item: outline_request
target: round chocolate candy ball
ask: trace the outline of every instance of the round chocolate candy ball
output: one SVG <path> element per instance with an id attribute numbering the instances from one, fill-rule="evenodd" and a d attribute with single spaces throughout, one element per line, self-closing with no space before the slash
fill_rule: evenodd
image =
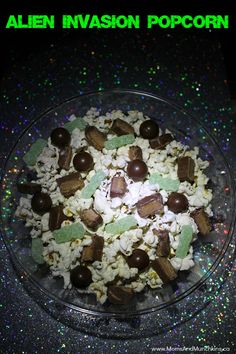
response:
<path id="1" fill-rule="evenodd" d="M 59 148 L 62 148 L 70 144 L 71 136 L 68 130 L 67 130 L 64 128 L 60 127 L 55 129 L 51 132 L 51 140 L 52 144 Z"/>
<path id="2" fill-rule="evenodd" d="M 186 211 L 188 208 L 188 201 L 185 195 L 180 193 L 174 192 L 172 192 L 169 196 L 167 201 L 167 205 L 170 210 L 175 213 L 178 213 Z"/>
<path id="3" fill-rule="evenodd" d="M 148 169 L 146 164 L 144 161 L 137 159 L 136 159 L 129 162 L 127 168 L 127 175 L 135 181 L 139 181 L 143 180 L 146 176 L 148 172 Z"/>
<path id="4" fill-rule="evenodd" d="M 140 127 L 139 131 L 141 136 L 145 139 L 152 139 L 158 136 L 159 134 L 159 127 L 157 123 L 155 121 L 151 120 L 145 120 L 140 126 Z"/>
<path id="5" fill-rule="evenodd" d="M 130 268 L 137 268 L 140 270 L 144 269 L 145 268 L 149 265 L 149 257 L 147 253 L 143 250 L 139 249 L 135 249 L 132 254 L 132 255 L 127 258 L 127 262 Z"/>
<path id="6" fill-rule="evenodd" d="M 72 285 L 76 287 L 77 288 L 86 288 L 92 281 L 92 274 L 88 267 L 78 265 L 73 269 L 71 270 L 70 277 Z"/>
<path id="7" fill-rule="evenodd" d="M 86 152 L 83 151 L 76 154 L 73 159 L 73 163 L 74 167 L 76 170 L 81 172 L 88 171 L 93 167 L 93 159 L 91 155 L 87 152 Z"/>
<path id="8" fill-rule="evenodd" d="M 38 213 L 39 214 L 43 214 L 47 212 L 51 209 L 52 205 L 52 201 L 50 196 L 48 194 L 40 192 L 38 192 L 34 194 L 31 201 L 31 206 L 34 212 Z"/>

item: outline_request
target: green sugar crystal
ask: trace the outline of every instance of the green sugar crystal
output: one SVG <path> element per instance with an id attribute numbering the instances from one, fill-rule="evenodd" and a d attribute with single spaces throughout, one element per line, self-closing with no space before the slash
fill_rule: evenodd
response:
<path id="1" fill-rule="evenodd" d="M 111 139 L 106 141 L 104 147 L 108 150 L 112 150 L 126 145 L 131 144 L 135 141 L 135 138 L 133 134 L 126 134 L 128 135 L 117 136 Z"/>
<path id="2" fill-rule="evenodd" d="M 62 243 L 77 239 L 82 239 L 84 235 L 84 228 L 82 224 L 78 223 L 72 223 L 74 224 L 67 225 L 61 228 L 62 229 L 55 230 L 53 231 L 53 235 L 57 244 Z"/>
<path id="3" fill-rule="evenodd" d="M 104 172 L 102 170 L 98 170 L 92 177 L 90 181 L 87 186 L 84 187 L 81 192 L 81 197 L 85 199 L 88 199 L 92 197 L 96 190 L 100 185 L 103 180 L 104 180 L 106 176 Z"/>
<path id="4" fill-rule="evenodd" d="M 181 182 L 177 179 L 165 178 L 161 176 L 158 173 L 154 173 L 150 175 L 149 179 L 149 183 L 152 184 L 158 184 L 161 190 L 162 189 L 163 189 L 167 191 L 174 191 L 172 192 L 178 191 L 180 183 Z"/>
<path id="5" fill-rule="evenodd" d="M 43 150 L 47 145 L 47 141 L 43 139 L 39 138 L 34 142 L 30 148 L 30 149 L 23 157 L 23 159 L 28 166 L 34 166 L 36 163 L 37 157 L 41 154 Z"/>
<path id="6" fill-rule="evenodd" d="M 193 230 L 191 226 L 189 225 L 184 225 L 182 228 L 181 232 L 178 246 L 176 252 L 176 257 L 183 259 L 184 258 L 187 256 L 192 239 L 193 234 Z"/>
<path id="7" fill-rule="evenodd" d="M 87 124 L 83 119 L 84 118 L 77 117 L 79 118 L 76 118 L 72 121 L 70 121 L 64 124 L 64 128 L 68 130 L 70 133 L 76 128 L 77 128 L 82 131 L 86 129 L 84 128 L 88 125 Z"/>
<path id="8" fill-rule="evenodd" d="M 32 240 L 31 249 L 31 253 L 32 257 L 37 264 L 43 264 L 45 262 L 42 254 L 43 252 L 43 243 L 41 239 L 42 238 L 33 238 Z"/>
<path id="9" fill-rule="evenodd" d="M 117 234 L 121 234 L 126 231 L 127 231 L 133 227 L 137 226 L 137 222 L 135 218 L 133 216 L 129 215 L 112 223 L 106 225 L 105 230 L 107 233 L 115 235 Z"/>

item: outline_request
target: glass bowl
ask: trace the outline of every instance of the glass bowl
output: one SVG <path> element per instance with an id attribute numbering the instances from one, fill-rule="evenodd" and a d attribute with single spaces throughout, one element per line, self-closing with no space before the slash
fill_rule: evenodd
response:
<path id="1" fill-rule="evenodd" d="M 156 334 L 166 330 L 192 317 L 207 304 L 224 278 L 225 267 L 229 262 L 232 256 L 232 248 L 228 247 L 232 239 L 234 228 L 234 187 L 228 165 L 216 142 L 199 122 L 173 103 L 149 93 L 137 91 L 123 90 L 111 90 L 90 93 L 72 98 L 49 110 L 33 121 L 21 135 L 11 151 L 6 161 L 2 180 L 1 213 L 1 227 L 4 240 L 14 266 L 28 292 L 42 306 L 52 315 L 62 322 L 79 330 L 105 337 L 124 338 Z M 64 290 L 62 279 L 52 277 L 47 265 L 40 266 L 34 263 L 30 253 L 31 238 L 28 229 L 24 227 L 24 223 L 14 215 L 20 196 L 16 188 L 17 182 L 24 174 L 24 164 L 22 158 L 33 142 L 40 137 L 47 139 L 50 134 L 51 130 L 65 123 L 71 114 L 82 116 L 87 112 L 90 107 L 97 107 L 103 114 L 116 108 L 124 111 L 138 110 L 156 120 L 162 128 L 167 128 L 175 134 L 176 139 L 192 147 L 200 146 L 200 157 L 209 161 L 210 165 L 207 171 L 213 191 L 213 198 L 212 203 L 214 215 L 212 219 L 213 231 L 207 236 L 201 237 L 193 244 L 195 265 L 191 270 L 182 272 L 174 283 L 165 286 L 161 289 L 150 289 L 136 295 L 131 304 L 119 306 L 98 304 L 93 295 L 79 295 L 76 290 Z"/>

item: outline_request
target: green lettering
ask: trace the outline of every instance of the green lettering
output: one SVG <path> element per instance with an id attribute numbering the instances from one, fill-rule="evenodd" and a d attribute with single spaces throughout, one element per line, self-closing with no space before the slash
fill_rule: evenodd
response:
<path id="1" fill-rule="evenodd" d="M 10 27 L 17 28 L 18 28 L 18 23 L 14 15 L 10 15 L 7 22 L 6 27 L 7 28 L 12 28 Z"/>
<path id="2" fill-rule="evenodd" d="M 171 28 L 175 28 L 175 25 L 177 25 L 181 24 L 182 18 L 182 17 L 178 15 L 175 15 L 171 16 Z"/>
<path id="3" fill-rule="evenodd" d="M 184 28 L 191 28 L 193 26 L 192 21 L 193 20 L 192 16 L 186 15 L 187 16 L 183 16 L 182 20 L 182 24 Z M 186 20 L 189 20 L 189 22 L 187 25 Z"/>
<path id="4" fill-rule="evenodd" d="M 197 28 L 203 28 L 205 26 L 205 22 L 206 22 L 204 17 L 199 15 L 197 16 L 195 16 L 193 20 L 193 25 Z"/>
<path id="5" fill-rule="evenodd" d="M 161 29 L 162 28 L 166 28 L 170 27 L 171 21 L 169 16 L 164 15 L 162 16 L 161 16 L 159 20 L 160 24 Z"/>
<path id="6" fill-rule="evenodd" d="M 151 28 L 154 26 L 152 25 L 157 25 L 159 21 L 159 20 L 158 16 L 152 15 L 148 15 L 147 20 L 147 28 Z"/>

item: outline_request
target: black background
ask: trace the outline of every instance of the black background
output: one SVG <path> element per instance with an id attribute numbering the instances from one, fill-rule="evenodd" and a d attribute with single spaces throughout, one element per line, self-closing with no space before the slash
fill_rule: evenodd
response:
<path id="1" fill-rule="evenodd" d="M 177 1 L 169 1 L 139 0 L 135 2 L 127 0 L 89 0 L 83 1 L 65 0 L 52 0 L 47 2 L 35 0 L 33 1 L 18 1 L 20 2 L 9 1 L 5 4 L 1 3 L 0 26 L 0 36 L 2 47 L 0 58 L 1 62 L 0 67 L 0 75 L 3 76 L 7 71 L 11 69 L 11 58 L 13 57 L 22 62 L 28 55 L 41 50 L 49 45 L 58 41 L 63 37 L 81 36 L 89 40 L 91 36 L 96 35 L 99 42 L 99 37 L 103 35 L 103 31 L 110 31 L 110 36 L 112 36 L 114 31 L 122 31 L 122 29 L 104 29 L 95 32 L 93 29 L 81 29 L 63 30 L 58 26 L 54 29 L 4 29 L 5 24 L 10 14 L 49 14 L 54 14 L 57 18 L 64 14 L 76 14 L 80 13 L 97 14 L 140 14 L 141 20 L 148 14 L 162 15 L 163 14 L 188 14 L 193 15 L 216 14 L 222 15 L 226 14 L 230 16 L 230 28 L 218 30 L 194 29 L 180 29 L 176 28 L 171 30 L 156 28 L 150 31 L 182 31 L 183 33 L 191 31 L 197 32 L 197 35 L 211 38 L 216 37 L 221 44 L 225 62 L 228 83 L 232 97 L 236 97 L 236 72 L 235 68 L 236 58 L 235 49 L 236 25 L 235 4 L 231 1 L 218 1 L 214 0 L 202 1 L 185 1 L 181 0 Z M 138 31 L 142 31 L 147 30 L 142 27 Z M 130 32 L 137 31 L 136 29 L 131 29 Z"/>

